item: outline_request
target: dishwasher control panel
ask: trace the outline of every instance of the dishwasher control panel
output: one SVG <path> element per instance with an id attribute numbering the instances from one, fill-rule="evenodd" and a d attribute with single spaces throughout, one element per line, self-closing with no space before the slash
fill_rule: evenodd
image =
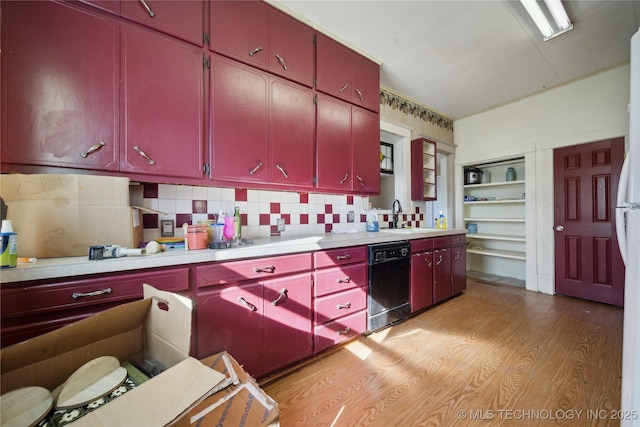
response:
<path id="1" fill-rule="evenodd" d="M 382 244 L 372 245 L 369 246 L 369 264 L 374 264 L 408 258 L 410 257 L 410 244 L 406 241 L 402 241 L 400 242 L 386 243 Z"/>

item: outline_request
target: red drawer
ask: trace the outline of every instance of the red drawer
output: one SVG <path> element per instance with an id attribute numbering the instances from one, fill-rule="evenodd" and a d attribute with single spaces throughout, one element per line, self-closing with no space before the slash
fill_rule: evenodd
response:
<path id="1" fill-rule="evenodd" d="M 316 353 L 363 334 L 366 330 L 367 324 L 367 314 L 365 310 L 353 314 L 325 324 L 320 326 L 316 326 L 314 330 L 314 344 Z"/>
<path id="2" fill-rule="evenodd" d="M 315 316 L 314 315 L 315 324 L 319 325 L 358 311 L 366 309 L 367 305 L 367 287 L 359 287 L 353 289 L 334 294 L 320 298 L 316 298 L 314 302 Z"/>
<path id="3" fill-rule="evenodd" d="M 196 267 L 196 285 L 198 288 L 216 285 L 235 283 L 247 280 L 269 278 L 285 274 L 307 271 L 311 269 L 311 253 L 288 255 L 239 261 L 235 261 L 205 265 Z"/>
<path id="4" fill-rule="evenodd" d="M 434 249 L 450 247 L 451 245 L 451 237 L 449 236 L 442 236 L 444 237 L 439 237 L 433 238 L 434 244 Z"/>
<path id="5" fill-rule="evenodd" d="M 147 283 L 159 289 L 175 292 L 189 289 L 189 267 L 156 271 L 122 274 L 99 278 L 60 282 L 31 286 L 16 287 L 1 290 L 2 319 L 18 316 L 30 315 L 61 310 L 66 310 L 77 307 L 131 300 L 142 298 L 143 294 L 143 283 Z"/>
<path id="6" fill-rule="evenodd" d="M 451 246 L 456 246 L 465 245 L 466 243 L 466 235 L 464 234 L 456 234 L 458 235 L 454 235 L 450 236 L 451 240 Z"/>
<path id="7" fill-rule="evenodd" d="M 320 268 L 352 263 L 366 261 L 367 259 L 367 250 L 366 246 L 357 246 L 355 247 L 350 247 L 339 249 L 323 251 L 314 253 L 314 265 L 316 269 Z"/>
<path id="8" fill-rule="evenodd" d="M 411 253 L 415 253 L 428 251 L 433 249 L 434 245 L 434 238 L 428 238 L 424 239 L 418 239 L 410 241 L 411 247 Z"/>
<path id="9" fill-rule="evenodd" d="M 360 264 L 350 265 L 342 267 L 337 267 L 316 272 L 314 276 L 315 281 L 314 292 L 314 296 L 317 297 L 344 290 L 355 287 L 366 286 L 368 282 L 368 269 L 366 264 L 362 263 Z"/>

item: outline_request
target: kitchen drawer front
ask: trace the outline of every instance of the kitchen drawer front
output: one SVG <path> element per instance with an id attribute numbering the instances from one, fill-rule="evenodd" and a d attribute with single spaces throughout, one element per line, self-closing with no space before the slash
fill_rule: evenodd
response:
<path id="1" fill-rule="evenodd" d="M 465 245 L 466 243 L 466 235 L 464 234 L 457 234 L 459 235 L 454 235 L 450 236 L 451 240 L 451 246 L 456 246 Z"/>
<path id="2" fill-rule="evenodd" d="M 235 283 L 248 280 L 270 278 L 281 275 L 307 271 L 311 270 L 311 253 L 262 258 L 205 265 L 196 267 L 196 285 L 198 288 L 216 285 Z"/>
<path id="3" fill-rule="evenodd" d="M 442 236 L 444 237 L 439 237 L 433 238 L 434 244 L 434 249 L 450 247 L 451 245 L 451 240 L 450 236 Z"/>
<path id="4" fill-rule="evenodd" d="M 366 246 L 357 246 L 355 247 L 348 247 L 339 249 L 323 251 L 314 253 L 314 265 L 316 269 L 338 265 L 360 262 L 366 262 L 367 258 L 367 250 Z"/>
<path id="5" fill-rule="evenodd" d="M 324 350 L 360 335 L 366 331 L 367 321 L 367 312 L 364 310 L 359 312 L 319 326 L 314 327 L 314 351 L 317 353 Z"/>
<path id="6" fill-rule="evenodd" d="M 323 270 L 315 272 L 315 277 L 314 296 L 318 297 L 332 293 L 341 291 L 355 287 L 366 286 L 368 282 L 368 270 L 366 264 L 362 263 L 361 264 L 351 265 Z"/>
<path id="7" fill-rule="evenodd" d="M 175 292 L 189 290 L 189 267 L 184 268 L 116 275 L 91 279 L 61 282 L 30 286 L 14 287 L 2 290 L 1 298 L 2 319 L 18 316 L 32 315 L 49 312 L 87 306 L 139 299 L 143 297 L 143 283 L 147 283 L 158 289 Z"/>
<path id="8" fill-rule="evenodd" d="M 315 299 L 314 304 L 315 313 L 314 318 L 316 326 L 358 311 L 366 309 L 367 305 L 367 287 L 359 287 L 353 289 L 334 294 L 324 297 Z"/>
<path id="9" fill-rule="evenodd" d="M 415 253 L 428 251 L 434 249 L 434 238 L 427 238 L 425 239 L 418 239 L 410 241 L 411 249 L 411 253 Z"/>

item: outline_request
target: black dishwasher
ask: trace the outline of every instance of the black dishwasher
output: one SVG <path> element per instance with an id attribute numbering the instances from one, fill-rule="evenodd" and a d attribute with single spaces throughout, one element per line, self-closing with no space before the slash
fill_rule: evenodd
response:
<path id="1" fill-rule="evenodd" d="M 375 331 L 407 317 L 410 312 L 409 296 L 410 276 L 410 245 L 408 241 L 392 242 L 368 246 L 368 271 L 369 275 L 368 294 L 368 331 Z"/>

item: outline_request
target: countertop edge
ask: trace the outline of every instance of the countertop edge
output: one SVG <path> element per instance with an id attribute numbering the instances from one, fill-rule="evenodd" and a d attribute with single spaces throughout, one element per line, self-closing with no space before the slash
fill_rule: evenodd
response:
<path id="1" fill-rule="evenodd" d="M 465 229 L 430 230 L 422 232 L 395 233 L 386 231 L 372 232 L 341 233 L 321 235 L 306 235 L 255 239 L 254 244 L 216 250 L 208 249 L 188 251 L 176 249 L 157 254 L 90 261 L 85 257 L 76 257 L 41 259 L 34 263 L 19 263 L 18 267 L 0 270 L 0 284 L 60 278 L 106 273 L 125 272 L 154 268 L 196 264 L 201 263 L 231 261 L 243 259 L 283 255 L 380 243 L 436 237 L 466 233 Z"/>

